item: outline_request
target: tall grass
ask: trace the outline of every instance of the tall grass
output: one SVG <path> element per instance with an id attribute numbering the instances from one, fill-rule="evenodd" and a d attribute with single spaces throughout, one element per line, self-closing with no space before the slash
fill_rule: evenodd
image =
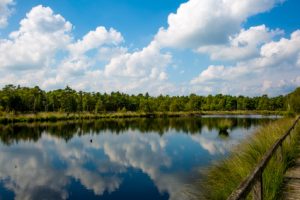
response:
<path id="1" fill-rule="evenodd" d="M 275 142 L 278 139 L 286 132 L 293 123 L 295 119 L 293 118 L 284 118 L 286 119 L 281 119 L 264 126 L 246 140 L 236 147 L 228 158 L 217 163 L 210 169 L 205 170 L 204 175 L 205 179 L 195 184 L 197 192 L 193 193 L 196 199 L 211 199 L 222 200 L 226 199 L 231 193 L 252 171 L 265 153 Z M 299 139 L 300 127 L 298 124 L 294 132 L 292 132 L 291 137 L 286 140 L 283 145 L 283 157 L 281 162 L 280 157 L 280 151 L 276 152 L 275 156 L 271 159 L 264 172 L 263 175 L 264 199 L 278 199 L 280 196 L 280 190 L 282 186 L 284 173 L 288 167 L 292 165 L 294 159 L 297 155 L 297 145 L 299 145 Z"/>

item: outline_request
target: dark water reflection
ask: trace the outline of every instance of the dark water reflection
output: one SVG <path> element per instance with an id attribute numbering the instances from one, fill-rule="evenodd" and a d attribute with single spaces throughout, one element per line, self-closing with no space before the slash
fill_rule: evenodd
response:
<path id="1" fill-rule="evenodd" d="M 188 198 L 184 195 L 185 187 L 196 179 L 197 170 L 202 167 L 208 167 L 212 161 L 224 158 L 233 145 L 238 143 L 262 124 L 274 119 L 255 116 L 241 117 L 214 117 L 196 118 L 124 119 L 74 122 L 45 123 L 21 125 L 0 125 L 0 199 L 38 199 L 151 199 L 155 200 L 162 199 L 183 200 Z"/>

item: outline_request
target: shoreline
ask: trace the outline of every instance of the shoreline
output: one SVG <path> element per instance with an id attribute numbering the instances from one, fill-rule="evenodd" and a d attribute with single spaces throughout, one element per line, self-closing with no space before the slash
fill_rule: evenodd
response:
<path id="1" fill-rule="evenodd" d="M 4 124 L 21 122 L 25 122 L 29 123 L 34 122 L 54 122 L 58 121 L 81 120 L 90 120 L 116 118 L 151 118 L 174 117 L 198 117 L 210 115 L 252 115 L 273 116 L 271 115 L 278 116 L 283 116 L 289 114 L 285 111 L 247 111 L 241 110 L 243 111 L 202 111 L 180 112 L 153 112 L 149 113 L 141 112 L 123 112 L 101 113 L 89 113 L 85 112 L 81 113 L 76 113 L 54 112 L 44 112 L 33 114 L 34 113 L 20 114 L 4 113 L 0 114 L 0 124 Z"/>

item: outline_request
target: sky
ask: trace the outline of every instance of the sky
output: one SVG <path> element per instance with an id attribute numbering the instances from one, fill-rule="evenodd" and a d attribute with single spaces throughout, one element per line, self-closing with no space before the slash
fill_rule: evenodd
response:
<path id="1" fill-rule="evenodd" d="M 300 4 L 299 0 L 137 0 L 0 0 L 0 87 L 10 84 L 25 86 L 33 86 L 37 85 L 46 90 L 52 90 L 69 86 L 77 90 L 104 92 L 119 91 L 131 94 L 144 93 L 148 92 L 152 95 L 166 94 L 171 95 L 187 95 L 194 93 L 199 95 L 222 94 L 255 96 L 265 94 L 272 96 L 286 94 L 300 86 L 300 30 L 299 13 Z"/>

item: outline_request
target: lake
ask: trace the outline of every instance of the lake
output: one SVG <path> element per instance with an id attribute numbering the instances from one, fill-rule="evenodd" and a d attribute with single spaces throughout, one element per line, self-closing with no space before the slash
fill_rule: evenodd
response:
<path id="1" fill-rule="evenodd" d="M 140 119 L 106 119 L 93 121 L 0 125 L 0 199 L 6 200 L 15 199 L 21 200 L 64 199 L 86 199 L 121 200 L 181 200 L 188 199 L 186 192 L 187 187 L 199 178 L 199 170 L 208 168 L 213 162 L 225 158 L 232 147 L 248 136 L 260 126 L 275 119 L 275 117 L 254 116 L 207 116 L 200 118 L 170 118 Z"/>

